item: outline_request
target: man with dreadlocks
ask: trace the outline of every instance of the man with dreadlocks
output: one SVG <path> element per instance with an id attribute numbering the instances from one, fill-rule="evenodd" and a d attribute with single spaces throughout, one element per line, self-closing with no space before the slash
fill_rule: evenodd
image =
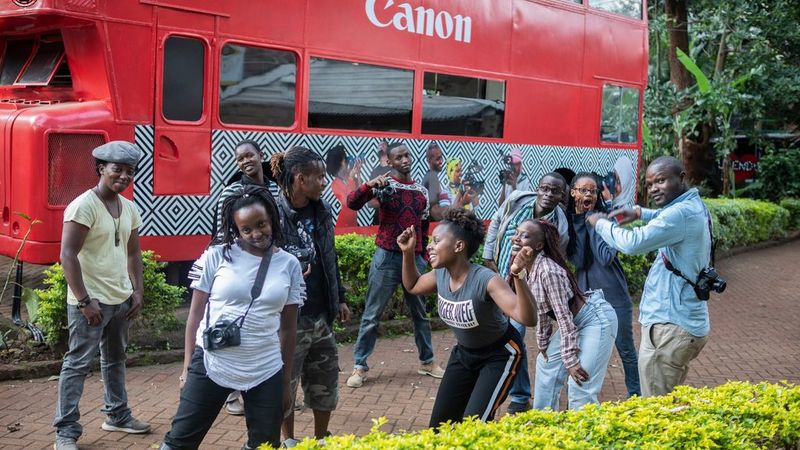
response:
<path id="1" fill-rule="evenodd" d="M 535 300 L 538 317 L 536 330 L 539 353 L 537 358 L 533 407 L 537 409 L 549 408 L 555 411 L 559 408 L 561 391 L 568 378 L 568 389 L 569 409 L 578 409 L 589 403 L 599 403 L 598 396 L 602 387 L 617 332 L 617 318 L 613 309 L 604 299 L 601 291 L 582 292 L 560 249 L 559 231 L 556 226 L 545 220 L 526 219 L 517 227 L 512 242 L 512 254 L 516 254 L 526 247 L 533 249 L 533 260 L 520 271 L 510 275 L 526 280 Z M 552 321 L 557 321 L 558 329 L 553 331 Z"/>
<path id="2" fill-rule="evenodd" d="M 270 159 L 271 174 L 280 189 L 276 202 L 278 206 L 284 250 L 296 256 L 301 263 L 306 283 L 306 301 L 300 310 L 290 389 L 294 399 L 299 380 L 303 388 L 305 405 L 313 411 L 316 439 L 322 439 L 327 435 L 331 412 L 336 408 L 338 399 L 338 353 L 333 331 L 333 322 L 337 318 L 344 322 L 349 320 L 350 312 L 345 301 L 345 292 L 341 281 L 334 241 L 334 220 L 329 207 L 320 197 L 326 185 L 326 169 L 322 158 L 310 149 L 298 146 L 284 152 L 274 154 Z M 299 442 L 294 435 L 294 410 L 292 407 L 284 419 L 282 428 L 285 436 L 284 447 L 293 447 Z"/>
<path id="3" fill-rule="evenodd" d="M 412 159 L 408 149 L 401 141 L 389 144 L 387 151 L 390 170 L 363 184 L 348 195 L 347 201 L 349 209 L 358 210 L 375 197 L 379 200 L 380 227 L 376 239 L 377 248 L 373 258 L 368 277 L 368 286 L 362 318 L 354 352 L 354 371 L 347 381 L 349 387 L 357 388 L 362 386 L 368 370 L 367 359 L 374 349 L 377 338 L 379 321 L 387 303 L 402 280 L 402 253 L 396 239 L 406 228 L 413 227 L 418 238 L 415 250 L 417 268 L 422 272 L 426 265 L 422 257 L 428 233 L 428 214 L 429 210 L 428 191 L 411 178 Z M 412 316 L 415 339 L 421 364 L 418 369 L 419 374 L 442 378 L 444 371 L 435 363 L 431 339 L 431 327 L 422 298 L 404 289 L 404 298 Z"/>

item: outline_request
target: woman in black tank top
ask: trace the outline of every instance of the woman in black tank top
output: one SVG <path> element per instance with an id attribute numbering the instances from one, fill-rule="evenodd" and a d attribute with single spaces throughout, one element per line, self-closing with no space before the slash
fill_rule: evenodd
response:
<path id="1" fill-rule="evenodd" d="M 405 230 L 396 240 L 403 254 L 402 279 L 407 292 L 417 295 L 438 294 L 439 315 L 453 330 L 458 342 L 452 352 L 433 407 L 430 426 L 435 427 L 447 421 L 459 421 L 468 416 L 476 416 L 483 421 L 492 420 L 498 407 L 505 400 L 522 356 L 521 338 L 508 321 L 508 316 L 527 326 L 536 326 L 536 317 L 532 295 L 525 281 L 523 268 L 530 265 L 533 252 L 530 248 L 521 249 L 512 265 L 511 272 L 520 278 L 515 278 L 516 295 L 500 276 L 484 267 L 471 263 L 470 259 L 482 243 L 485 235 L 484 223 L 472 212 L 460 208 L 448 210 L 440 223 L 434 230 L 427 248 L 434 271 L 420 275 L 413 260 L 416 237 L 413 227 Z"/>

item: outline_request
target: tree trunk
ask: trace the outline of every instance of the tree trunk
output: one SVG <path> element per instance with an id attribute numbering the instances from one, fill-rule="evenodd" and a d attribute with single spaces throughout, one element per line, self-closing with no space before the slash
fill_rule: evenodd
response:
<path id="1" fill-rule="evenodd" d="M 689 54 L 688 17 L 687 0 L 665 0 L 665 6 L 667 21 L 669 46 L 668 51 L 668 63 L 670 74 L 670 81 L 679 92 L 693 85 L 695 81 L 693 76 L 677 58 L 676 49 L 680 48 L 684 53 Z M 700 184 L 708 179 L 713 161 L 713 149 L 710 143 L 711 127 L 705 124 L 700 126 L 697 130 L 682 130 L 680 136 L 676 136 L 676 146 L 678 150 L 678 156 L 683 162 L 689 183 Z M 692 105 L 692 100 L 688 98 L 675 105 L 672 113 L 676 115 Z M 691 139 L 687 134 L 696 131 L 699 136 L 696 140 Z"/>

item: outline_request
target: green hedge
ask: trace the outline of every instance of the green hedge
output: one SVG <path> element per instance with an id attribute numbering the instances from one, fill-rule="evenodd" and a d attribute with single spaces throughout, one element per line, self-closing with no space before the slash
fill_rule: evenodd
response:
<path id="1" fill-rule="evenodd" d="M 442 427 L 439 434 L 430 429 L 409 433 L 387 434 L 378 429 L 387 422 L 385 418 L 376 419 L 371 433 L 361 437 L 346 435 L 326 438 L 324 446 L 311 439 L 304 440 L 296 449 L 356 450 L 363 449 L 511 449 L 533 448 L 554 449 L 773 449 L 796 449 L 800 441 L 800 387 L 788 384 L 730 382 L 712 389 L 678 386 L 670 396 L 643 398 L 636 397 L 622 402 L 607 402 L 600 405 L 590 405 L 579 411 L 531 411 L 484 424 L 475 420 Z"/>
<path id="2" fill-rule="evenodd" d="M 800 199 L 794 198 L 786 198 L 780 201 L 780 206 L 788 211 L 790 216 L 789 223 L 789 230 L 796 230 L 800 229 Z"/>
<path id="3" fill-rule="evenodd" d="M 725 250 L 738 246 L 744 246 L 767 240 L 784 237 L 789 226 L 790 215 L 788 210 L 774 203 L 747 199 L 703 199 L 713 217 L 714 229 L 714 235 L 718 250 Z"/>
<path id="4" fill-rule="evenodd" d="M 134 326 L 146 328 L 153 337 L 159 337 L 163 332 L 178 329 L 180 325 L 174 312 L 181 303 L 186 289 L 168 284 L 162 269 L 167 264 L 157 262 L 153 251 L 146 251 L 142 253 L 143 261 L 144 306 Z M 44 271 L 46 289 L 36 290 L 39 300 L 38 314 L 35 323 L 44 333 L 48 344 L 60 350 L 66 349 L 68 335 L 67 320 L 67 285 L 61 264 L 55 264 Z"/>

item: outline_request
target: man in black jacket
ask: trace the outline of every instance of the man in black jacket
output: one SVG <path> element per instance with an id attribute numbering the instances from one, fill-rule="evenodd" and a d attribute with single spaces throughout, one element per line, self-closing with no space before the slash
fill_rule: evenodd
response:
<path id="1" fill-rule="evenodd" d="M 329 206 L 320 199 L 326 184 L 325 166 L 321 157 L 307 148 L 295 147 L 285 152 L 273 155 L 271 161 L 272 175 L 281 190 L 277 200 L 283 239 L 281 246 L 286 251 L 295 255 L 301 263 L 307 287 L 307 300 L 300 310 L 292 377 L 291 393 L 296 392 L 298 381 L 303 385 L 305 405 L 314 411 L 315 438 L 322 439 L 327 435 L 330 417 L 338 402 L 338 354 L 332 327 L 333 322 L 337 317 L 344 322 L 349 320 L 350 312 L 345 302 L 345 293 L 341 282 L 334 242 L 334 229 L 335 219 L 331 215 Z M 283 426 L 286 447 L 293 447 L 298 441 L 294 439 L 294 413 L 292 408 L 284 421 Z"/>

